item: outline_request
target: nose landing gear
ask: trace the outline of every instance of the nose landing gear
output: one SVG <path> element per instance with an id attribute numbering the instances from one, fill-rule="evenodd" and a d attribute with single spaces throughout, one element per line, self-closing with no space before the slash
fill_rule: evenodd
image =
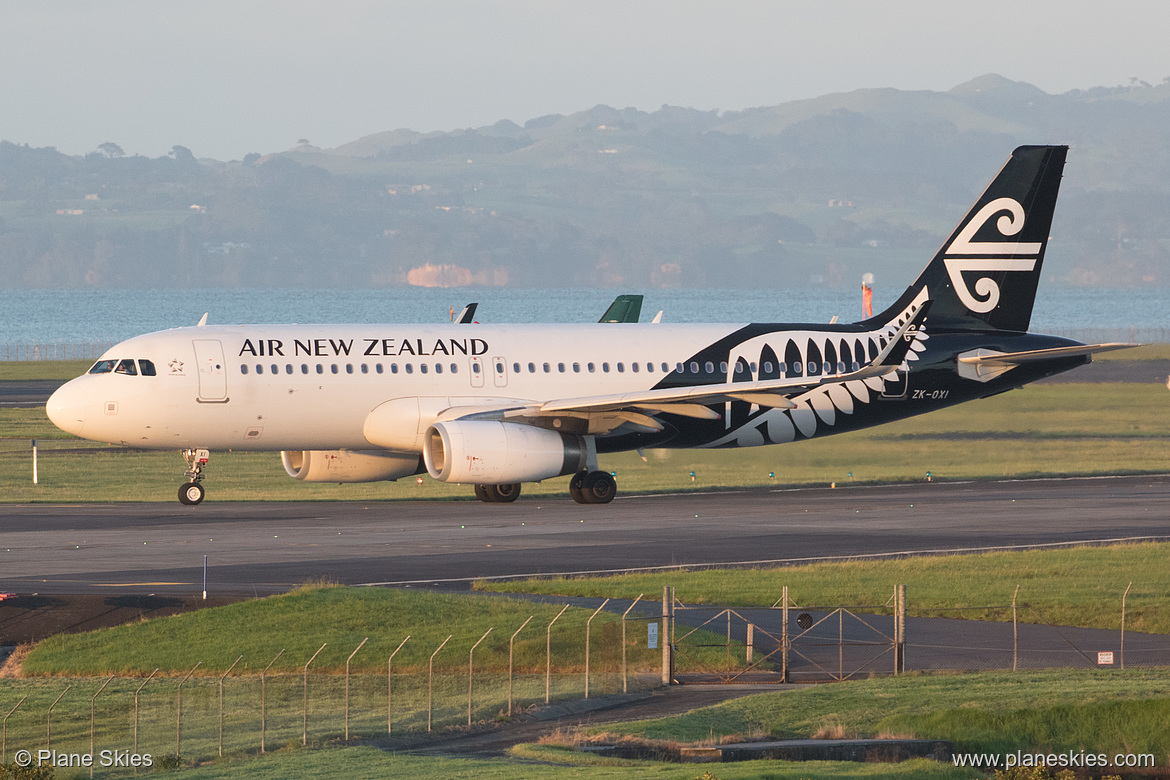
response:
<path id="1" fill-rule="evenodd" d="M 189 481 L 180 487 L 178 493 L 178 500 L 185 505 L 196 505 L 202 502 L 205 496 L 205 490 L 201 484 L 203 478 L 202 470 L 209 460 L 209 451 L 205 449 L 188 449 L 183 453 L 189 468 L 185 474 Z"/>

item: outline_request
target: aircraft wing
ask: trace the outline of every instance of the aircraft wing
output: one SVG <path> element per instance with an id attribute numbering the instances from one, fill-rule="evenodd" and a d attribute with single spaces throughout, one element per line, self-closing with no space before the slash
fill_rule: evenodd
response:
<path id="1" fill-rule="evenodd" d="M 574 417 L 591 420 L 591 428 L 612 429 L 626 421 L 656 431 L 664 427 L 651 415 L 665 413 L 700 419 L 719 419 L 721 415 L 707 406 L 728 401 L 743 401 L 772 408 L 795 408 L 790 398 L 824 384 L 839 383 L 889 374 L 903 364 L 917 331 L 925 319 L 930 304 L 927 300 L 914 315 L 898 328 L 875 359 L 856 371 L 818 376 L 698 385 L 685 387 L 655 389 L 616 394 L 557 399 L 534 405 L 499 411 L 507 418 L 538 422 L 539 418 Z"/>

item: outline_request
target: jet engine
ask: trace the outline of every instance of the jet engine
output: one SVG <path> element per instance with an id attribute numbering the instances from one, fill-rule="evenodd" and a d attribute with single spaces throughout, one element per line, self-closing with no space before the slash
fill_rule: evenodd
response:
<path id="1" fill-rule="evenodd" d="M 587 448 L 583 437 L 522 424 L 493 421 L 445 421 L 432 424 L 426 432 L 423 455 L 427 470 L 433 478 L 444 482 L 482 484 L 507 484 L 538 481 L 548 478 L 580 472 L 586 468 Z"/>
<path id="2" fill-rule="evenodd" d="M 392 452 L 380 450 L 337 450 L 333 451 L 281 451 L 282 463 L 289 476 L 308 482 L 354 483 L 358 482 L 387 481 L 422 473 L 426 470 L 417 454 Z"/>

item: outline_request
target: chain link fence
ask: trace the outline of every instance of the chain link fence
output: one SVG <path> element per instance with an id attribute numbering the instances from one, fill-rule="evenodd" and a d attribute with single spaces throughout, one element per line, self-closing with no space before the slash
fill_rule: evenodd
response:
<path id="1" fill-rule="evenodd" d="M 95 360 L 118 341 L 110 339 L 95 339 L 81 342 L 41 342 L 37 343 L 7 342 L 0 343 L 0 361 L 54 361 L 77 360 Z"/>

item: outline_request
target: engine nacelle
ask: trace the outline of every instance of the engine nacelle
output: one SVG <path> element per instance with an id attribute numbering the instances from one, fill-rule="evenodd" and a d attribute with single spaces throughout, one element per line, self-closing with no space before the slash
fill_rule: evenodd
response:
<path id="1" fill-rule="evenodd" d="M 586 466 L 587 448 L 583 437 L 521 424 L 492 421 L 446 421 L 433 424 L 427 431 L 423 455 L 427 470 L 432 477 L 443 482 L 479 484 L 507 484 L 536 481 L 582 471 Z"/>
<path id="2" fill-rule="evenodd" d="M 379 450 L 338 450 L 334 451 L 281 451 L 282 463 L 289 476 L 308 482 L 354 483 L 358 482 L 389 481 L 426 472 L 418 454 L 390 452 Z"/>

